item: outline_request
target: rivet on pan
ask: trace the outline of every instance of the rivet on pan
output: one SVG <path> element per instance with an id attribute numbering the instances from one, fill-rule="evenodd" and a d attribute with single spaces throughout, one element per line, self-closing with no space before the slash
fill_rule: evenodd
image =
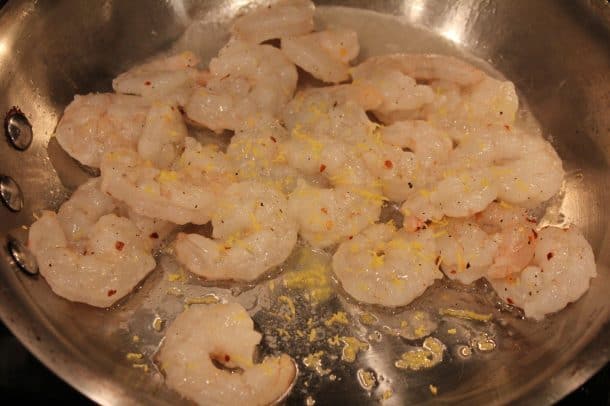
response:
<path id="1" fill-rule="evenodd" d="M 17 107 L 13 107 L 7 114 L 4 121 L 5 133 L 13 147 L 22 151 L 27 149 L 31 144 L 33 136 L 32 126 L 26 117 Z"/>
<path id="2" fill-rule="evenodd" d="M 23 207 L 23 195 L 21 190 L 18 184 L 11 177 L 4 175 L 0 175 L 0 198 L 3 204 L 12 211 L 16 212 L 20 211 Z"/>
<path id="3" fill-rule="evenodd" d="M 26 273 L 30 275 L 34 275 L 38 274 L 38 266 L 35 258 L 26 246 L 18 240 L 13 237 L 9 236 L 7 246 L 8 251 L 14 261 L 17 265 L 19 269 Z"/>

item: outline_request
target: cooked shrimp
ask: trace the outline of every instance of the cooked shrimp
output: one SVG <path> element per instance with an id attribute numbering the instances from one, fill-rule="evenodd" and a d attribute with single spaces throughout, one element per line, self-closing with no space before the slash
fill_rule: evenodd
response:
<path id="1" fill-rule="evenodd" d="M 284 354 L 273 357 L 267 357 L 259 364 L 254 363 L 254 352 L 263 335 L 254 330 L 254 323 L 244 308 L 235 303 L 192 306 L 179 315 L 168 328 L 158 355 L 158 360 L 163 371 L 167 385 L 189 399 L 201 405 L 268 405 L 280 400 L 289 392 L 297 374 L 296 364 L 290 357 Z"/>
<path id="2" fill-rule="evenodd" d="M 469 284 L 485 276 L 498 251 L 498 243 L 473 222 L 465 219 L 455 219 L 447 218 L 433 227 L 440 254 L 441 268 L 447 277 L 457 280 L 464 284 Z"/>
<path id="3" fill-rule="evenodd" d="M 500 297 L 508 303 L 523 309 L 526 317 L 538 320 L 543 319 L 545 315 L 556 312 L 564 308 L 568 303 L 576 301 L 589 289 L 590 279 L 596 276 L 596 267 L 593 253 L 591 247 L 578 230 L 574 226 L 567 229 L 561 229 L 553 227 L 548 227 L 539 231 L 533 262 L 519 273 L 510 275 L 501 279 L 488 279 Z"/>
<path id="4" fill-rule="evenodd" d="M 559 191 L 563 178 L 562 162 L 550 144 L 542 138 L 533 136 L 516 129 L 490 126 L 487 131 L 479 129 L 468 133 L 461 138 L 458 147 L 451 152 L 445 164 L 432 168 L 428 172 L 423 185 L 414 182 L 420 192 L 410 196 L 404 204 L 402 210 L 405 217 L 405 227 L 411 228 L 427 220 L 439 220 L 444 215 L 455 217 L 466 217 L 483 210 L 489 203 L 498 198 L 506 202 L 532 208 L 547 200 Z"/>
<path id="5" fill-rule="evenodd" d="M 398 147 L 382 143 L 372 143 L 363 154 L 364 161 L 369 171 L 379 179 L 382 187 L 382 192 L 384 196 L 393 201 L 404 201 L 412 192 L 413 183 L 418 171 L 418 163 L 413 153 L 409 151 L 404 151 Z"/>
<path id="6" fill-rule="evenodd" d="M 525 133 L 522 129 L 505 126 L 492 126 L 468 132 L 459 140 L 459 144 L 451 155 L 451 162 L 446 167 L 451 171 L 467 167 L 471 168 L 484 166 L 488 166 L 492 171 L 494 183 L 497 185 L 499 198 L 510 203 L 533 207 L 547 200 L 558 192 L 561 186 L 564 174 L 561 161 L 553 147 L 543 138 Z"/>
<path id="7" fill-rule="evenodd" d="M 493 167 L 499 188 L 498 193 L 499 198 L 508 202 L 528 207 L 534 207 L 548 200 L 560 190 L 564 177 L 564 173 L 561 160 L 552 146 L 546 141 L 540 137 L 526 135 L 518 138 L 521 142 L 521 148 L 519 156 L 514 160 L 499 164 Z"/>
<path id="8" fill-rule="evenodd" d="M 314 247 L 327 247 L 355 235 L 378 219 L 380 214 L 382 201 L 381 197 L 364 189 L 352 189 L 345 187 L 340 187 L 329 189 L 314 187 L 301 180 L 296 189 L 289 195 L 289 211 L 299 224 L 299 234 Z"/>
<path id="9" fill-rule="evenodd" d="M 145 118 L 149 108 L 148 103 L 142 97 L 101 93 L 81 96 L 77 95 L 67 107 L 55 131 L 55 137 L 64 150 L 71 156 L 83 164 L 93 167 L 99 167 L 102 156 L 106 152 L 119 147 L 131 148 L 135 149 L 143 128 Z"/>
<path id="10" fill-rule="evenodd" d="M 518 98 L 513 83 L 509 81 L 502 81 L 486 76 L 483 80 L 469 87 L 464 88 L 446 81 L 436 81 L 429 85 L 434 89 L 435 97 L 433 102 L 425 106 L 419 114 L 428 119 L 452 127 L 457 124 L 464 125 L 486 125 L 494 123 L 506 125 L 510 125 L 514 122 L 518 108 Z"/>
<path id="11" fill-rule="evenodd" d="M 492 203 L 482 212 L 475 215 L 476 224 L 486 233 L 491 236 L 498 249 L 497 253 L 493 259 L 493 263 L 487 271 L 487 275 L 492 278 L 500 278 L 520 271 L 532 261 L 537 243 L 537 234 L 534 228 L 536 221 L 530 218 L 525 209 L 501 203 Z"/>
<path id="12" fill-rule="evenodd" d="M 214 210 L 218 196 L 234 179 L 231 165 L 223 153 L 214 146 L 203 146 L 189 136 L 185 140 L 185 151 L 169 171 L 156 168 L 133 151 L 127 150 L 116 150 L 106 155 L 101 165 L 102 190 L 116 199 L 125 203 L 137 213 L 148 217 L 161 219 L 177 224 L 193 223 L 204 224 L 209 221 Z"/>
<path id="13" fill-rule="evenodd" d="M 108 307 L 129 293 L 155 266 L 155 261 L 151 253 L 152 244 L 149 236 L 143 236 L 141 230 L 129 219 L 111 213 L 116 207 L 110 198 L 98 190 L 99 180 L 95 179 L 83 184 L 60 209 L 58 214 L 50 211 L 44 211 L 39 219 L 31 226 L 28 244 L 37 260 L 41 273 L 56 294 L 69 300 L 85 303 L 99 307 Z"/>
<path id="14" fill-rule="evenodd" d="M 377 117 L 387 123 L 394 121 L 383 118 L 398 113 L 415 111 L 425 105 L 432 102 L 434 98 L 434 92 L 429 86 L 417 84 L 415 79 L 402 71 L 402 64 L 398 55 L 371 57 L 361 64 L 352 69 L 351 73 L 354 83 L 368 85 L 375 89 L 383 102 L 373 110 Z M 401 56 L 406 60 L 406 56 Z"/>
<path id="15" fill-rule="evenodd" d="M 212 59 L 209 66 L 211 75 L 206 85 L 195 92 L 185 107 L 186 114 L 191 120 L 216 132 L 226 129 L 236 130 L 247 120 L 262 113 L 277 116 L 292 97 L 297 85 L 297 72 L 295 67 L 280 50 L 269 45 L 258 45 L 238 40 L 233 40 L 220 50 L 218 57 Z"/>
<path id="16" fill-rule="evenodd" d="M 520 271 L 528 265 L 533 258 L 536 242 L 535 220 L 529 218 L 527 213 L 524 209 L 508 205 L 504 203 L 491 203 L 483 212 L 475 214 L 472 219 L 446 219 L 433 226 L 441 254 L 441 268 L 448 277 L 467 284 L 484 276 L 494 278 L 500 278 Z"/>
<path id="17" fill-rule="evenodd" d="M 425 168 L 432 168 L 437 167 L 445 163 L 448 159 L 453 147 L 451 139 L 447 133 L 441 129 L 437 128 L 427 121 L 421 120 L 398 121 L 390 125 L 382 127 L 378 130 L 380 132 L 383 142 L 405 149 L 412 151 L 415 155 L 419 164 Z"/>
<path id="18" fill-rule="evenodd" d="M 333 257 L 333 270 L 344 290 L 358 301 L 392 307 L 407 305 L 422 294 L 437 279 L 443 278 L 435 261 L 438 254 L 433 238 L 427 230 L 411 233 L 396 230 L 392 224 L 376 224 L 369 227 L 348 241 L 342 243 Z"/>
<path id="19" fill-rule="evenodd" d="M 518 107 L 518 99 L 512 82 L 493 79 L 480 70 L 456 58 L 438 55 L 396 54 L 373 57 L 353 69 L 352 76 L 356 82 L 364 82 L 373 85 L 384 97 L 384 103 L 373 112 L 385 123 L 391 123 L 400 120 L 418 118 L 424 118 L 452 125 L 456 122 L 468 124 L 484 124 L 496 122 L 512 124 Z"/>
<path id="20" fill-rule="evenodd" d="M 302 173 L 316 179 L 321 186 L 331 185 L 355 188 L 368 190 L 372 193 L 381 193 L 380 183 L 367 167 L 365 162 L 357 151 L 346 143 L 327 137 L 320 137 L 314 138 L 298 128 L 292 131 L 292 136 L 281 147 L 288 164 Z"/>
<path id="21" fill-rule="evenodd" d="M 256 180 L 263 182 L 285 192 L 289 192 L 294 189 L 299 174 L 296 169 L 288 165 L 285 153 L 282 149 L 282 144 L 286 142 L 288 135 L 286 131 L 276 119 L 262 115 L 249 121 L 234 134 L 227 149 L 227 156 L 232 162 L 236 170 L 237 179 L 241 181 Z"/>
<path id="22" fill-rule="evenodd" d="M 184 144 L 184 140 L 188 135 L 188 131 L 177 106 L 168 103 L 154 102 L 149 111 L 146 119 L 144 129 L 138 143 L 137 150 L 139 155 L 143 158 L 152 162 L 157 168 L 164 169 L 168 168 L 177 158 L 182 151 Z"/>
<path id="23" fill-rule="evenodd" d="M 118 214 L 123 217 L 127 217 L 140 231 L 140 235 L 144 240 L 148 241 L 152 249 L 158 249 L 163 245 L 167 237 L 176 229 L 176 225 L 168 221 L 144 216 L 138 214 L 127 206 L 123 204 L 123 208 L 119 203 Z"/>
<path id="24" fill-rule="evenodd" d="M 378 99 L 365 86 L 339 85 L 330 87 L 318 88 L 313 88 L 298 92 L 292 101 L 285 108 L 283 114 L 283 120 L 288 130 L 292 133 L 296 132 L 303 137 L 313 138 L 326 137 L 343 141 L 353 144 L 366 141 L 370 139 L 377 125 L 370 121 L 366 114 L 366 109 L 377 104 Z"/>
<path id="25" fill-rule="evenodd" d="M 188 270 L 209 280 L 234 280 L 253 281 L 270 269 L 282 263 L 290 254 L 297 240 L 297 224 L 289 214 L 286 198 L 282 193 L 259 182 L 240 182 L 230 186 L 216 203 L 217 208 L 212 218 L 213 234 L 211 239 L 198 234 L 179 234 L 176 243 L 176 257 Z"/>
<path id="26" fill-rule="evenodd" d="M 118 93 L 139 95 L 152 101 L 158 100 L 173 101 L 183 106 L 197 84 L 204 84 L 207 78 L 207 73 L 198 71 L 195 67 L 200 61 L 192 52 L 188 51 L 179 54 L 166 57 L 161 57 L 149 62 L 134 67 L 116 77 L 113 81 L 113 89 Z"/>
<path id="27" fill-rule="evenodd" d="M 258 43 L 273 39 L 296 36 L 306 34 L 314 30 L 314 25 L 313 19 L 315 8 L 314 4 L 309 0 L 282 0 L 274 3 L 266 7 L 261 7 L 251 11 L 236 19 L 231 28 L 231 34 L 236 38 L 246 41 L 250 41 Z"/>
<path id="28" fill-rule="evenodd" d="M 400 208 L 404 216 L 404 227 L 410 230 L 417 228 L 422 223 L 428 220 L 439 221 L 443 216 L 458 217 L 468 217 L 485 209 L 498 195 L 497 186 L 492 182 L 493 174 L 489 168 L 481 168 L 477 169 L 468 169 L 458 172 L 447 172 L 440 181 L 417 188 L 416 192 L 410 195 Z"/>
<path id="29" fill-rule="evenodd" d="M 349 62 L 358 56 L 359 50 L 359 45 L 356 31 L 339 29 L 318 32 L 296 37 L 290 37 L 282 38 L 281 49 L 292 62 L 316 78 L 329 83 L 337 83 L 346 81 L 350 78 L 349 71 Z"/>

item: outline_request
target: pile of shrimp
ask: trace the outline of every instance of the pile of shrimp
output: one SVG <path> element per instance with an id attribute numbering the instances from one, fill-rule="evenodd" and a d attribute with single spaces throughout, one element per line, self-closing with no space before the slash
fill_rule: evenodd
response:
<path id="1" fill-rule="evenodd" d="M 100 169 L 101 175 L 79 187 L 57 213 L 46 210 L 31 228 L 29 242 L 43 275 L 58 296 L 106 308 L 127 295 L 155 266 L 154 252 L 163 244 L 171 245 L 176 259 L 189 271 L 209 281 L 258 282 L 287 260 L 298 241 L 333 252 L 332 269 L 342 292 L 363 303 L 390 307 L 407 306 L 443 276 L 467 285 L 485 277 L 503 301 L 522 309 L 526 317 L 539 320 L 583 296 L 596 272 L 592 249 L 575 225 L 564 229 L 539 226 L 529 212 L 558 193 L 564 176 L 561 160 L 549 142 L 520 128 L 515 121 L 519 104 L 513 83 L 490 76 L 460 59 L 443 55 L 397 54 L 376 56 L 360 61 L 358 34 L 344 27 L 314 31 L 314 5 L 308 0 L 286 0 L 241 15 L 232 23 L 230 40 L 205 68 L 192 51 L 160 57 L 121 73 L 112 83 L 114 92 L 76 96 L 57 125 L 55 137 L 66 152 L 82 164 Z M 297 370 L 286 354 L 254 365 L 251 352 L 260 339 L 246 311 L 235 303 L 187 309 L 170 328 L 160 354 L 168 385 L 196 402 L 266 404 L 276 400 L 289 389 Z M 193 130 L 199 128 L 232 135 L 227 149 L 197 141 Z M 403 224 L 379 221 L 383 206 L 400 206 Z M 182 232 L 182 225 L 212 223 L 212 235 Z M 228 335 L 247 337 L 232 348 Z M 240 368 L 241 375 L 221 370 L 212 360 L 229 369 Z M 195 361 L 186 360 L 184 347 L 195 353 Z M 201 337 L 198 326 L 216 325 Z"/>

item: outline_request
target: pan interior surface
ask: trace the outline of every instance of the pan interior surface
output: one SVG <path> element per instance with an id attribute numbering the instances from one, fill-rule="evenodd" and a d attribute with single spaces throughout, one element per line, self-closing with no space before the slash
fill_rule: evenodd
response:
<path id="1" fill-rule="evenodd" d="M 286 403 L 303 404 L 309 396 L 319 404 L 345 403 L 366 404 L 381 400 L 390 404 L 441 402 L 487 403 L 532 402 L 552 403 L 568 393 L 608 360 L 610 353 L 609 303 L 605 288 L 610 284 L 608 227 L 610 219 L 605 207 L 610 195 L 610 115 L 610 11 L 599 1 L 490 2 L 485 0 L 440 1 L 426 0 L 365 2 L 356 0 L 319 2 L 316 17 L 318 27 L 343 27 L 357 30 L 361 47 L 360 57 L 398 52 L 445 53 L 463 58 L 492 74 L 515 82 L 521 101 L 521 122 L 549 139 L 563 160 L 566 176 L 561 193 L 547 204 L 545 219 L 550 224 L 574 224 L 580 227 L 595 252 L 598 274 L 585 297 L 541 322 L 526 321 L 518 313 L 501 306 L 489 287 L 481 283 L 469 288 L 444 281 L 438 282 L 410 306 L 393 311 L 358 305 L 336 290 L 319 305 L 311 305 L 301 293 L 289 294 L 285 287 L 266 281 L 255 286 L 210 287 L 181 271 L 170 255 L 161 255 L 157 268 L 134 292 L 111 309 L 99 309 L 66 301 L 54 295 L 43 278 L 20 273 L 4 248 L 0 260 L 0 317 L 34 354 L 76 388 L 100 403 L 174 404 L 184 399 L 165 387 L 154 358 L 168 323 L 187 305 L 218 299 L 241 302 L 265 336 L 260 352 L 284 351 L 296 358 L 301 374 Z M 230 18 L 255 3 L 238 1 L 160 1 L 100 2 L 93 5 L 76 1 L 44 2 L 13 2 L 6 7 L 0 21 L 0 108 L 6 112 L 16 104 L 33 125 L 34 143 L 26 152 L 16 151 L 6 142 L 0 144 L 0 174 L 13 176 L 23 190 L 26 206 L 17 214 L 2 208 L 0 230 L 4 247 L 8 234 L 24 241 L 35 213 L 45 208 L 57 208 L 75 187 L 91 176 L 66 155 L 51 136 L 62 111 L 75 94 L 109 90 L 112 78 L 137 62 L 158 53 L 191 49 L 207 63 L 227 40 Z M 423 371 L 405 371 L 394 366 L 400 355 L 423 340 L 406 340 L 391 333 L 420 309 L 438 321 L 434 335 L 447 346 L 442 364 Z M 303 261 L 328 262 L 329 257 L 300 246 L 283 267 L 286 273 L 303 266 Z M 439 316 L 439 309 L 456 308 L 493 315 L 491 323 Z M 343 360 L 351 338 L 368 343 L 352 362 Z M 298 316 L 282 318 L 287 301 L 280 297 L 288 297 Z M 341 311 L 351 321 L 347 324 L 332 321 Z M 370 372 L 376 382 L 369 388 L 361 377 Z M 319 324 L 324 335 L 311 339 L 311 330 Z M 376 321 L 369 323 L 362 313 L 375 314 Z M 144 354 L 140 362 L 127 355 Z"/>

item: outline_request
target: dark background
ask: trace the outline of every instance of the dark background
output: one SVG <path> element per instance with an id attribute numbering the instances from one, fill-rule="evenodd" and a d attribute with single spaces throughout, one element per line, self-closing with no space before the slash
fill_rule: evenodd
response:
<path id="1" fill-rule="evenodd" d="M 24 405 L 38 403 L 59 403 L 71 405 L 92 405 L 93 403 L 61 380 L 34 358 L 20 343 L 3 324 L 0 324 L 0 404 L 9 404 L 18 403 Z M 560 402 L 560 406 L 575 404 L 584 405 L 596 405 L 605 406 L 610 405 L 610 363 L 585 384 Z"/>

